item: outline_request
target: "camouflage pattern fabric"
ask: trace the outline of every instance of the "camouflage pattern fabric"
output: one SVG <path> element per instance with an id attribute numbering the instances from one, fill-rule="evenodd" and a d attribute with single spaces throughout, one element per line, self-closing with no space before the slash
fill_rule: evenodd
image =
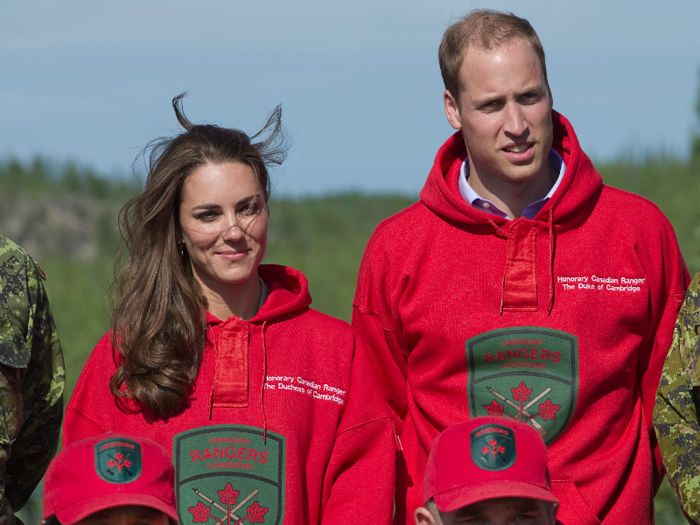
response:
<path id="1" fill-rule="evenodd" d="M 24 250 L 0 234 L 0 503 L 0 525 L 16 523 L 12 512 L 22 508 L 43 475 L 57 448 L 63 409 L 62 398 L 65 380 L 64 362 L 60 344 L 43 284 L 45 274 Z"/>
<path id="2" fill-rule="evenodd" d="M 700 271 L 694 277 L 681 308 L 675 329 L 672 346 L 668 353 L 656 398 L 654 413 L 654 425 L 670 483 L 689 521 L 696 524 L 700 522 L 700 419 L 698 414 L 700 407 L 700 327 Z"/>

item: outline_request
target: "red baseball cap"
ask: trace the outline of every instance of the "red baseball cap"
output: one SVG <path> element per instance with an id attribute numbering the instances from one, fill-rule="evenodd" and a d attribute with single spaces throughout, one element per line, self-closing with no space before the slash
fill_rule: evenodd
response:
<path id="1" fill-rule="evenodd" d="M 47 518 L 55 514 L 62 524 L 71 525 L 94 513 L 105 509 L 129 505 L 140 505 L 160 510 L 177 522 L 178 518 L 175 505 L 174 486 L 174 472 L 170 455 L 163 447 L 145 438 L 123 434 L 107 433 L 81 440 L 70 444 L 59 453 L 49 466 L 44 481 L 43 516 Z"/>
<path id="2" fill-rule="evenodd" d="M 530 425 L 502 417 L 479 417 L 452 426 L 443 431 L 434 441 L 427 462 L 424 478 L 424 502 L 433 498 L 439 511 L 450 512 L 483 500 L 506 497 L 521 497 L 559 503 L 552 492 L 547 462 L 548 456 L 546 447 L 539 433 Z"/>

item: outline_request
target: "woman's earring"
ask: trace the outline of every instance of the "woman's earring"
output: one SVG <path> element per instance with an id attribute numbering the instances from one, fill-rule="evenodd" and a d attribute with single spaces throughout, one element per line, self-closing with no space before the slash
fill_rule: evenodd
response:
<path id="1" fill-rule="evenodd" d="M 185 253 L 185 243 L 183 242 L 178 242 L 178 245 L 181 257 L 184 257 Z"/>

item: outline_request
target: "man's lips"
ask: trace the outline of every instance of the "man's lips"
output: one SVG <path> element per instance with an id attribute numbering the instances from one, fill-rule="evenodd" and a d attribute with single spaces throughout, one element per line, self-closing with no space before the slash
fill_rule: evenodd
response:
<path id="1" fill-rule="evenodd" d="M 502 149 L 502 150 L 510 161 L 515 162 L 519 162 L 526 161 L 532 158 L 534 154 L 534 143 L 524 143 L 522 144 L 512 144 Z"/>

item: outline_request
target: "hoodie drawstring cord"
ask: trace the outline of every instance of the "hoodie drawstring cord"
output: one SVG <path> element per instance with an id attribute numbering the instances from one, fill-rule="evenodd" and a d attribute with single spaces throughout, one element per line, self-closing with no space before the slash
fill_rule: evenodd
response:
<path id="1" fill-rule="evenodd" d="M 500 317 L 503 315 L 503 311 L 505 292 L 505 282 L 506 278 L 507 264 L 504 268 L 504 271 L 502 281 L 502 289 L 500 305 L 499 312 Z M 509 234 L 499 226 L 491 219 L 488 219 L 489 223 L 493 226 L 497 233 L 507 239 Z"/>
<path id="2" fill-rule="evenodd" d="M 218 358 L 219 350 L 219 339 L 218 335 L 212 326 L 209 327 L 209 332 L 211 335 L 211 339 L 214 346 L 215 351 L 215 355 L 214 362 L 216 363 Z M 216 382 L 214 378 L 211 389 L 209 401 L 209 420 L 212 421 L 213 411 L 213 403 L 215 384 Z"/>
<path id="3" fill-rule="evenodd" d="M 265 331 L 267 327 L 267 321 L 264 321 L 262 325 L 261 332 L 262 339 L 263 359 L 263 375 L 262 379 L 260 399 L 262 416 L 263 422 L 263 441 L 266 445 L 266 438 L 267 424 L 265 411 L 264 404 L 264 393 L 266 381 L 267 373 L 267 359 L 266 346 Z"/>
<path id="4" fill-rule="evenodd" d="M 548 316 L 550 315 L 553 308 L 554 300 L 554 273 L 553 269 L 554 263 L 554 238 L 553 215 L 553 209 L 549 209 L 549 214 L 549 271 L 550 275 L 549 284 L 549 295 Z"/>

